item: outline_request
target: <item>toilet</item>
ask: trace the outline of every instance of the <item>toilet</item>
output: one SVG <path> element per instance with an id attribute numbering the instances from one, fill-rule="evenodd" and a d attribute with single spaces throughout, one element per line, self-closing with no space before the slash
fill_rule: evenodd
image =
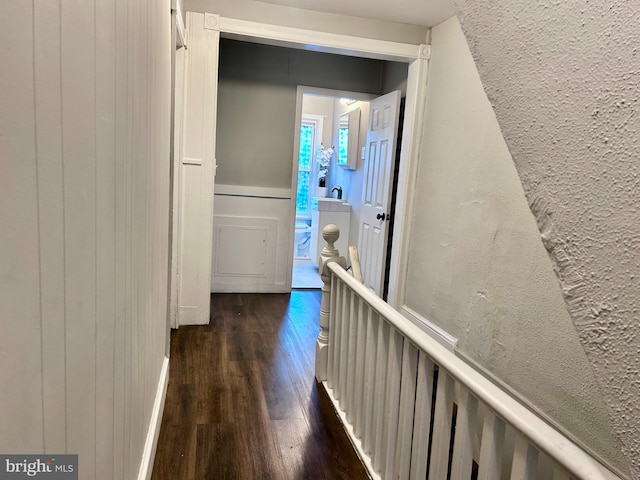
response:
<path id="1" fill-rule="evenodd" d="M 303 222 L 296 222 L 295 227 L 295 243 L 294 258 L 310 258 L 311 228 L 307 223 Z"/>

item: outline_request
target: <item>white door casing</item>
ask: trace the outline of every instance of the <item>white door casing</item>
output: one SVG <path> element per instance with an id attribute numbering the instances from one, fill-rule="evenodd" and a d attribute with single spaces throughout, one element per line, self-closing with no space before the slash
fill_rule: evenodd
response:
<path id="1" fill-rule="evenodd" d="M 394 91 L 371 101 L 370 106 L 364 169 L 364 180 L 360 218 L 358 244 L 364 284 L 380 296 L 382 294 L 387 246 L 390 204 L 391 200 L 399 113 L 401 95 L 399 91 Z"/>
<path id="2" fill-rule="evenodd" d="M 169 290 L 169 301 L 168 316 L 170 329 L 179 327 L 177 302 L 178 294 L 178 240 L 180 219 L 179 214 L 182 159 L 182 143 L 183 137 L 185 74 L 186 34 L 181 7 L 181 2 L 178 0 L 175 7 L 172 11 L 172 19 L 175 23 L 174 29 L 175 43 L 173 77 L 173 148 L 171 152 L 172 171 L 171 210 L 171 228 L 170 232 L 171 240 Z"/>
<path id="3" fill-rule="evenodd" d="M 184 151 L 180 205 L 181 222 L 178 239 L 178 316 L 180 324 L 207 323 L 209 318 L 210 275 L 213 209 L 213 177 L 215 170 L 215 126 L 217 106 L 217 73 L 220 32 L 231 38 L 293 48 L 308 48 L 311 44 L 316 51 L 409 63 L 405 121 L 401 155 L 394 235 L 399 241 L 394 243 L 391 261 L 389 302 L 396 308 L 401 307 L 404 296 L 404 270 L 413 205 L 414 175 L 418 163 L 426 97 L 426 73 L 430 50 L 429 45 L 415 45 L 267 24 L 224 17 L 207 13 L 203 15 L 187 12 L 187 35 L 189 42 L 185 86 L 185 100 Z M 198 202 L 188 196 L 185 186 L 194 183 L 195 175 L 187 175 L 188 166 L 200 166 L 204 181 L 195 186 L 200 187 L 199 199 L 206 199 L 205 189 L 209 191 L 210 202 Z M 196 219 L 202 220 L 200 241 L 196 241 L 197 230 Z M 289 228 L 293 239 L 295 224 L 294 213 Z M 200 149 L 192 147 L 192 142 L 197 144 L 196 138 L 200 139 Z M 291 212 L 295 211 L 295 198 L 291 198 Z M 194 206 L 204 208 L 197 213 L 192 213 Z M 201 158 L 196 155 L 196 150 L 205 151 Z M 291 185 L 294 193 L 297 181 L 295 177 Z M 293 256 L 293 241 L 288 248 Z M 188 253 L 192 246 L 196 248 L 195 252 Z M 191 132 L 192 128 L 198 129 L 199 133 Z"/>
<path id="4" fill-rule="evenodd" d="M 217 15 L 187 12 L 187 28 L 189 44 L 186 54 L 183 153 L 181 162 L 180 211 L 178 256 L 178 304 L 177 315 L 179 324 L 205 324 L 209 322 L 213 213 L 217 98 L 217 88 L 219 37 L 219 19 Z"/>

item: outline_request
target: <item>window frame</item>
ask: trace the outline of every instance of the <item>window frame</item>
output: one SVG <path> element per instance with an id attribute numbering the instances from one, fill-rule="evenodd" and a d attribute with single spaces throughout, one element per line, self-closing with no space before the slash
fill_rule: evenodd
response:
<path id="1" fill-rule="evenodd" d="M 300 155 L 301 143 L 298 147 L 298 151 L 297 174 L 299 179 L 299 171 L 309 171 L 310 178 L 308 195 L 307 200 L 307 212 L 299 212 L 297 199 L 299 184 L 296 189 L 296 206 L 295 211 L 296 219 L 310 219 L 312 214 L 312 198 L 316 196 L 314 191 L 318 184 L 315 180 L 317 176 L 318 168 L 315 157 L 315 153 L 322 143 L 322 134 L 324 117 L 319 115 L 307 114 L 302 114 L 299 134 L 301 135 L 302 128 L 305 126 L 310 127 L 313 129 L 310 165 L 309 169 L 300 167 Z"/>

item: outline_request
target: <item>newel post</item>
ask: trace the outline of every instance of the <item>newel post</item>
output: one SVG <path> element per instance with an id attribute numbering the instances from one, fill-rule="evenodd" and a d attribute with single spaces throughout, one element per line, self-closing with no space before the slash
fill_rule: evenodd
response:
<path id="1" fill-rule="evenodd" d="M 346 268 L 346 261 L 344 257 L 340 257 L 339 252 L 335 247 L 334 243 L 338 240 L 340 233 L 338 227 L 332 224 L 327 224 L 322 231 L 322 235 L 327 244 L 320 253 L 319 270 L 323 282 L 320 315 L 319 321 L 321 330 L 317 339 L 316 348 L 315 377 L 319 383 L 327 379 L 328 352 L 329 336 L 329 323 L 331 292 L 331 273 L 327 266 L 332 262 L 336 262 L 344 268 Z"/>

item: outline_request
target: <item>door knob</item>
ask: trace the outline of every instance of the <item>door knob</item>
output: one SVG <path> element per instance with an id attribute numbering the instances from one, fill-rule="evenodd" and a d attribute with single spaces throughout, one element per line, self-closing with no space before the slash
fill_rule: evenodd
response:
<path id="1" fill-rule="evenodd" d="M 385 220 L 386 216 L 386 214 L 384 213 L 378 213 L 376 217 L 379 220 Z"/>

